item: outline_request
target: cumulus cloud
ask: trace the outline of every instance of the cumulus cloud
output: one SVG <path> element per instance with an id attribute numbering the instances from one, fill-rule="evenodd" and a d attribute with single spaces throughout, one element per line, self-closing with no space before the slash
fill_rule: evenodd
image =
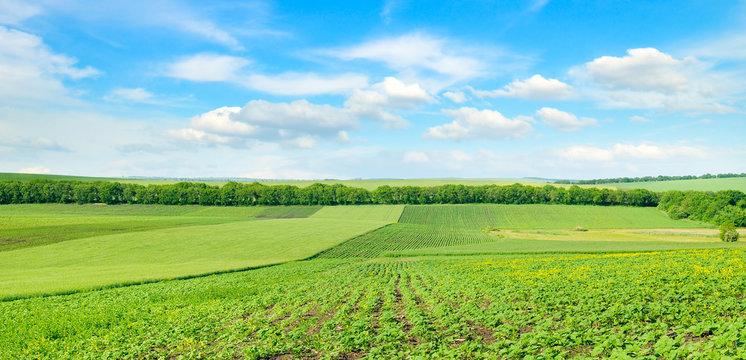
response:
<path id="1" fill-rule="evenodd" d="M 429 103 L 434 101 L 430 95 L 417 84 L 408 85 L 397 79 L 392 77 L 386 77 L 382 82 L 375 84 L 368 90 L 356 90 L 344 104 L 353 114 L 362 118 L 370 119 L 383 122 L 385 127 L 394 128 L 406 128 L 409 124 L 407 120 L 398 115 L 392 113 L 391 109 L 409 110 L 413 110 L 424 104 Z"/>
<path id="2" fill-rule="evenodd" d="M 472 88 L 471 91 L 477 96 L 481 98 L 486 97 L 510 97 L 531 100 L 565 100 L 573 98 L 576 96 L 574 89 L 569 85 L 557 79 L 547 79 L 538 74 L 527 79 L 514 81 L 507 85 L 502 89 L 490 91 L 477 90 Z"/>
<path id="3" fill-rule="evenodd" d="M 454 91 L 452 92 L 451 91 L 443 93 L 443 96 L 455 103 L 463 103 L 467 101 L 468 99 L 466 95 L 463 92 L 459 91 Z"/>
<path id="4" fill-rule="evenodd" d="M 256 126 L 235 120 L 236 115 L 241 112 L 241 107 L 222 107 L 192 118 L 190 122 L 190 126 L 196 129 L 213 133 L 231 136 L 250 136 L 256 134 L 260 129 Z"/>
<path id="5" fill-rule="evenodd" d="M 46 102 L 56 102 L 60 103 L 73 101 L 69 91 L 64 83 L 65 80 L 77 80 L 98 75 L 99 71 L 91 67 L 76 67 L 77 60 L 73 58 L 53 52 L 49 47 L 45 45 L 40 37 L 21 31 L 0 26 L 0 80 L 0 104 L 16 104 L 20 103 L 37 105 Z"/>
<path id="6" fill-rule="evenodd" d="M 344 143 L 350 141 L 349 131 L 357 129 L 361 120 L 370 120 L 384 123 L 383 128 L 402 128 L 408 126 L 408 121 L 396 113 L 414 110 L 427 103 L 436 101 L 417 84 L 407 84 L 390 77 L 364 90 L 356 90 L 347 100 L 344 107 L 314 104 L 304 99 L 285 103 L 276 103 L 263 100 L 252 100 L 242 107 L 223 107 L 192 117 L 187 132 L 171 132 L 170 136 L 181 140 L 243 146 L 247 140 L 276 143 L 303 148 L 314 147 L 319 140 L 324 140 Z M 219 136 L 211 139 L 207 134 Z M 224 138 L 236 140 L 226 142 Z"/>
<path id="7" fill-rule="evenodd" d="M 201 130 L 186 128 L 187 129 L 169 130 L 165 134 L 172 138 L 188 142 L 200 143 L 206 145 L 223 144 L 227 144 L 231 142 L 229 138 L 208 133 Z"/>
<path id="8" fill-rule="evenodd" d="M 663 145 L 641 144 L 637 145 L 618 143 L 608 148 L 602 148 L 584 145 L 577 145 L 556 151 L 560 157 L 570 160 L 578 161 L 605 162 L 632 160 L 664 160 L 676 157 L 691 158 L 706 158 L 708 155 L 708 149 L 702 147 L 698 147 L 682 145 Z"/>
<path id="9" fill-rule="evenodd" d="M 584 65 L 589 77 L 598 84 L 607 89 L 626 89 L 642 91 L 678 91 L 685 90 L 690 82 L 682 72 L 682 68 L 685 63 L 694 61 L 694 59 L 678 60 L 654 48 L 641 48 L 627 50 L 628 55 L 623 57 L 603 56 Z"/>
<path id="10" fill-rule="evenodd" d="M 654 48 L 628 49 L 627 55 L 622 57 L 604 56 L 570 70 L 570 75 L 587 85 L 584 92 L 600 101 L 605 107 L 641 109 L 663 109 L 677 111 L 720 113 L 732 112 L 737 110 L 724 103 L 732 95 L 737 86 L 727 74 L 712 71 L 709 64 L 702 63 L 692 57 L 677 59 Z"/>
<path id="11" fill-rule="evenodd" d="M 453 122 L 433 127 L 428 128 L 422 137 L 434 139 L 462 140 L 480 138 L 521 138 L 534 130 L 529 123 L 530 118 L 520 116 L 513 119 L 508 119 L 497 111 L 491 110 L 481 110 L 469 107 L 464 107 L 454 110 L 441 110 L 444 114 L 454 119 Z"/>
<path id="12" fill-rule="evenodd" d="M 190 120 L 189 128 L 169 131 L 167 135 L 180 140 L 205 144 L 216 144 L 236 146 L 245 146 L 247 141 L 276 142 L 292 147 L 307 148 L 314 147 L 318 138 L 336 141 L 350 140 L 345 130 L 357 128 L 358 122 L 347 110 L 326 105 L 316 105 L 304 100 L 299 100 L 288 103 L 274 103 L 262 100 L 252 100 L 242 107 L 223 107 L 194 117 Z"/>
<path id="13" fill-rule="evenodd" d="M 598 123 L 596 119 L 588 118 L 583 117 L 579 119 L 573 114 L 558 110 L 554 108 L 544 107 L 536 112 L 537 116 L 541 119 L 542 123 L 559 131 L 568 132 L 577 131 L 584 127 L 591 126 L 598 126 Z"/>

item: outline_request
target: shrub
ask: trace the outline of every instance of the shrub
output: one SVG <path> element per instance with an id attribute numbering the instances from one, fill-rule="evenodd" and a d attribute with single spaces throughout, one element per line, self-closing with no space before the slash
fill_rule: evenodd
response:
<path id="1" fill-rule="evenodd" d="M 736 242 L 739 238 L 739 234 L 736 229 L 734 223 L 726 223 L 721 225 L 720 230 L 720 239 L 725 242 Z"/>

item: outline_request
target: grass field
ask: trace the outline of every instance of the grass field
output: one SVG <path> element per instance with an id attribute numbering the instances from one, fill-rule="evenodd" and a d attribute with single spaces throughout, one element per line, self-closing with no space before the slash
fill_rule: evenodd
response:
<path id="1" fill-rule="evenodd" d="M 0 279 L 0 297 L 12 297 L 51 293 L 193 275 L 274 264 L 308 257 L 353 237 L 395 221 L 401 212 L 402 206 L 379 206 L 375 211 L 362 207 L 348 209 L 353 219 L 333 218 L 306 218 L 318 211 L 321 207 L 277 207 L 229 208 L 186 206 L 169 206 L 24 205 L 0 206 L 0 245 L 0 263 L 4 267 Z"/>
<path id="2" fill-rule="evenodd" d="M 746 250 L 743 243 L 721 243 L 711 225 L 670 219 L 653 208 L 540 205 L 475 205 L 231 208 L 187 206 L 14 205 L 0 207 L 0 234 L 32 229 L 41 235 L 68 231 L 72 225 L 91 226 L 105 233 L 48 244 L 0 252 L 0 298 L 0 345 L 0 359 L 37 358 L 192 358 L 245 359 L 467 358 L 744 358 L 742 343 L 746 342 Z M 117 233 L 106 226 L 129 219 L 133 223 L 180 220 L 220 222 Z M 218 272 L 249 267 L 262 268 L 228 273 Z M 34 297 L 58 292 L 70 295 Z M 168 281 L 164 278 L 202 276 Z M 589 231 L 574 231 L 580 225 Z"/>
<path id="3" fill-rule="evenodd" d="M 602 184 L 605 186 L 615 187 L 621 189 L 635 189 L 639 188 L 646 189 L 653 191 L 661 192 L 669 190 L 685 190 L 708 191 L 735 190 L 746 192 L 746 177 L 738 177 L 734 178 L 699 179 L 687 180 L 676 180 L 666 181 L 644 182 L 618 183 Z"/>

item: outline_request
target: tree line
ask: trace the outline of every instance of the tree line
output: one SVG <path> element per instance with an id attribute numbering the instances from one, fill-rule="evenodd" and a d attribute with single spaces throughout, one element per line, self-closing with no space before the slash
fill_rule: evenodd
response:
<path id="1" fill-rule="evenodd" d="M 746 177 L 746 173 L 727 173 L 713 175 L 708 173 L 700 176 L 693 175 L 679 176 L 665 176 L 661 175 L 657 176 L 633 177 L 606 178 L 602 179 L 580 180 L 558 180 L 553 183 L 560 184 L 569 184 L 592 185 L 598 184 L 619 183 L 644 182 L 662 181 L 683 180 L 708 179 L 723 178 Z"/>
<path id="2" fill-rule="evenodd" d="M 259 183 L 244 183 L 230 182 L 222 186 L 214 186 L 203 183 L 183 182 L 172 184 L 144 185 L 114 182 L 86 182 L 65 180 L 57 181 L 38 179 L 26 182 L 16 181 L 0 181 L 0 204 L 43 203 L 77 203 L 190 205 L 235 206 L 308 205 L 412 204 L 457 204 L 480 203 L 509 204 L 622 205 L 626 206 L 649 207 L 657 206 L 675 219 L 688 219 L 717 224 L 731 223 L 740 227 L 746 227 L 746 194 L 740 191 L 732 190 L 714 192 L 692 191 L 670 191 L 658 193 L 644 189 L 618 190 L 595 188 L 584 188 L 574 185 L 567 188 L 549 185 L 535 186 L 516 184 L 504 186 L 494 185 L 469 186 L 465 185 L 444 185 L 427 187 L 415 186 L 381 186 L 374 190 L 346 186 L 339 184 L 329 185 L 317 183 L 303 188 L 290 185 L 266 185 Z"/>
<path id="3" fill-rule="evenodd" d="M 346 186 L 339 184 L 329 185 L 317 183 L 303 188 L 290 185 L 266 185 L 258 183 L 244 183 L 230 182 L 222 186 L 212 186 L 204 183 L 182 182 L 171 184 L 144 185 L 114 182 L 54 181 L 39 179 L 26 182 L 14 181 L 0 181 L 0 204 L 35 203 L 78 203 L 189 205 L 251 206 L 262 205 L 341 205 L 364 204 L 459 204 L 476 203 L 521 204 L 617 205 L 650 207 L 658 205 L 660 194 L 645 189 L 617 190 L 572 186 L 567 188 L 548 185 L 539 187 L 516 184 L 506 186 L 490 185 L 475 186 L 459 185 L 444 185 L 427 187 L 415 186 L 381 186 L 374 190 Z"/>
<path id="4" fill-rule="evenodd" d="M 690 219 L 719 225 L 724 224 L 733 224 L 739 227 L 746 227 L 746 194 L 740 191 L 732 190 L 714 192 L 690 191 L 668 191 L 662 194 L 659 203 L 659 208 L 667 212 L 672 219 L 682 219 L 686 218 Z"/>

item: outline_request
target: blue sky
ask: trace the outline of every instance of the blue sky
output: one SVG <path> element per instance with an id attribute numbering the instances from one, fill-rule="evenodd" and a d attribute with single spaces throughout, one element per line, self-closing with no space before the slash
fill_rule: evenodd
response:
<path id="1" fill-rule="evenodd" d="M 306 2 L 160 1 L 30 1 L 0 0 L 0 171 L 107 176 L 226 177 L 322 179 L 327 178 L 426 178 L 430 177 L 507 178 L 523 177 L 576 178 L 746 172 L 746 1 L 605 1 L 585 2 L 548 0 L 443 2 L 407 1 Z"/>

